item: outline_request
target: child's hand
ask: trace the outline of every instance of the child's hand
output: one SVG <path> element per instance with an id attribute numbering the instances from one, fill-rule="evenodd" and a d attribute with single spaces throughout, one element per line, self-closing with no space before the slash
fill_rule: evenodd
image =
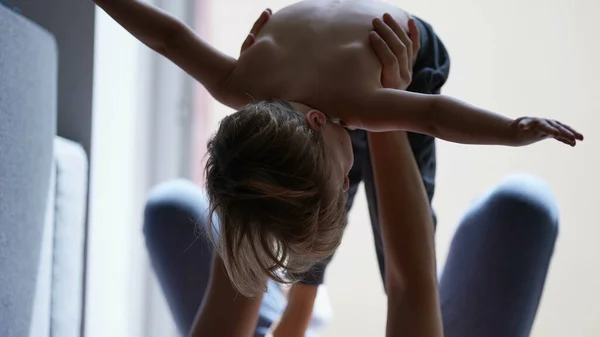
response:
<path id="1" fill-rule="evenodd" d="M 249 34 L 243 43 L 241 49 L 240 53 L 242 53 L 254 44 L 256 36 L 265 24 L 269 19 L 272 14 L 271 9 L 265 9 L 261 14 L 257 20 L 254 24 Z"/>
<path id="2" fill-rule="evenodd" d="M 377 18 L 373 20 L 374 31 L 371 32 L 369 37 L 372 47 L 379 58 L 383 66 L 382 70 L 381 83 L 384 88 L 404 90 L 409 86 L 412 80 L 412 69 L 415 60 L 420 48 L 420 41 L 419 32 L 414 19 L 410 19 L 408 23 L 409 30 L 407 33 L 391 15 L 386 13 L 383 17 L 383 20 Z"/>
<path id="3" fill-rule="evenodd" d="M 549 138 L 553 138 L 568 145 L 575 146 L 577 141 L 582 141 L 584 136 L 569 126 L 555 120 L 540 118 L 526 117 L 522 117 L 513 121 L 512 125 L 515 129 L 517 133 L 517 141 L 519 145 L 527 145 Z"/>

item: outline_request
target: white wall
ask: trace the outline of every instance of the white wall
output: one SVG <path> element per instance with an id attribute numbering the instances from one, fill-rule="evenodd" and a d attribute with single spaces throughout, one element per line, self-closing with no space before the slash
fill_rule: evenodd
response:
<path id="1" fill-rule="evenodd" d="M 570 336 L 600 336 L 600 288 L 600 213 L 595 202 L 600 185 L 598 151 L 599 142 L 594 131 L 594 123 L 600 123 L 596 93 L 600 71 L 596 64 L 600 49 L 597 40 L 600 24 L 596 14 L 600 11 L 600 2 L 581 0 L 569 3 L 557 0 L 532 1 L 404 0 L 399 5 L 431 23 L 448 47 L 452 58 L 451 77 L 443 92 L 513 117 L 530 114 L 550 117 L 565 121 L 584 133 L 586 140 L 574 149 L 549 141 L 522 149 L 462 146 L 439 142 L 438 186 L 434 203 L 440 219 L 437 237 L 439 259 L 443 262 L 451 235 L 462 213 L 473 199 L 507 174 L 516 171 L 529 171 L 546 179 L 557 193 L 561 209 L 561 230 L 542 303 L 532 336 L 555 337 Z M 343 244 L 328 271 L 327 282 L 334 306 L 335 320 L 323 337 L 352 336 L 383 336 L 386 306 L 372 244 L 368 214 L 363 195 L 359 195 Z"/>

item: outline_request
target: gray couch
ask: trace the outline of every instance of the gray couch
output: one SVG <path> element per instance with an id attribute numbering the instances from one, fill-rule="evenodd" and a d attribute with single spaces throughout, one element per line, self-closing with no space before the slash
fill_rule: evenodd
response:
<path id="1" fill-rule="evenodd" d="M 83 250 L 88 166 L 85 151 L 77 144 L 56 136 L 57 96 L 57 66 L 58 54 L 55 40 L 48 32 L 0 4 L 0 335 L 13 337 L 78 336 L 81 324 L 83 276 Z"/>

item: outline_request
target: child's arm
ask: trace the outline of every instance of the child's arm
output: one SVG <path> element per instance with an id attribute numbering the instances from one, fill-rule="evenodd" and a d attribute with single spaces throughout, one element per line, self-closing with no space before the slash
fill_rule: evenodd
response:
<path id="1" fill-rule="evenodd" d="M 288 304 L 281 318 L 272 329 L 270 337 L 304 337 L 312 319 L 313 315 L 313 310 L 318 290 L 318 286 L 314 285 L 308 285 L 297 283 L 290 288 L 288 296 Z"/>
<path id="2" fill-rule="evenodd" d="M 438 295 L 433 221 L 425 189 L 407 137 L 405 132 L 383 132 L 379 133 L 368 133 L 369 146 L 374 175 L 385 259 L 385 280 L 388 299 L 388 313 L 386 336 L 427 337 L 436 337 L 443 336 L 440 306 Z"/>
<path id="3" fill-rule="evenodd" d="M 227 105 L 228 94 L 222 85 L 234 67 L 236 60 L 220 52 L 198 37 L 189 27 L 163 11 L 139 1 L 133 0 L 94 0 L 96 4 L 139 40 L 150 48 L 168 58 L 202 84 L 215 98 Z"/>
<path id="4" fill-rule="evenodd" d="M 355 121 L 357 127 L 373 131 L 405 130 L 429 135 L 452 142 L 470 144 L 478 144 L 520 146 L 527 145 L 548 138 L 553 138 L 570 145 L 575 145 L 576 140 L 582 140 L 583 136 L 569 127 L 557 121 L 535 118 L 523 118 L 515 120 L 474 106 L 448 96 L 440 95 L 428 95 L 390 89 L 378 89 L 372 97 L 365 102 L 366 106 L 362 107 L 362 111 L 371 111 L 376 112 L 367 116 L 357 117 Z M 346 122 L 352 126 L 353 121 Z"/>

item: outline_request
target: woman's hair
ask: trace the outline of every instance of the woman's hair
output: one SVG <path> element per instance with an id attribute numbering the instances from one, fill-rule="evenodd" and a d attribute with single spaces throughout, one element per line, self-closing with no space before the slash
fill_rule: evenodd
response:
<path id="1" fill-rule="evenodd" d="M 301 116 L 285 101 L 264 101 L 249 105 L 222 120 L 218 130 L 208 144 L 209 157 L 206 168 L 206 187 L 211 206 L 208 218 L 211 224 L 208 231 L 223 261 L 232 283 L 243 295 L 254 296 L 265 290 L 268 277 L 283 284 L 296 281 L 290 275 L 303 273 L 308 270 L 317 262 L 330 256 L 339 245 L 347 220 L 345 206 L 346 197 L 343 191 L 330 183 L 330 162 L 327 156 L 321 133 L 313 131 Z M 217 226 L 213 221 L 215 212 L 219 219 Z"/>

